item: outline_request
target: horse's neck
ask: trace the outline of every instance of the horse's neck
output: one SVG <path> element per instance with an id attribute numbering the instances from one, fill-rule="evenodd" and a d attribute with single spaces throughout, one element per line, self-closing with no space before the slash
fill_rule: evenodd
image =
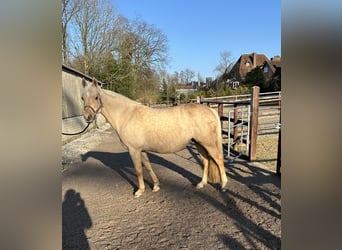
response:
<path id="1" fill-rule="evenodd" d="M 118 130 L 121 126 L 121 125 L 127 116 L 127 113 L 130 113 L 137 106 L 142 104 L 140 104 L 128 98 L 114 92 L 107 90 L 103 90 L 102 88 L 101 94 L 101 98 L 103 105 L 102 111 L 101 112 L 107 120 L 113 127 L 114 129 Z"/>

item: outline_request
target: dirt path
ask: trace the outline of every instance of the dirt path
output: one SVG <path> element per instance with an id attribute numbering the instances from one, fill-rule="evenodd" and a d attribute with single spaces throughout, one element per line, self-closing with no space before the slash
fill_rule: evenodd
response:
<path id="1" fill-rule="evenodd" d="M 192 145 L 178 153 L 165 155 L 149 154 L 152 165 L 161 183 L 161 190 L 155 194 L 151 192 L 152 180 L 144 171 L 146 191 L 140 198 L 134 198 L 133 193 L 137 188 L 137 180 L 128 153 L 121 145 L 115 133 L 111 128 L 106 127 L 101 130 L 94 130 L 74 141 L 63 146 L 62 151 L 63 162 L 62 177 L 63 221 L 63 249 L 256 249 L 280 249 L 281 241 L 281 209 L 280 178 L 268 170 L 254 166 L 241 161 L 232 164 L 225 163 L 229 180 L 227 193 L 220 193 L 212 184 L 199 191 L 194 188 L 199 181 L 202 173 L 196 152 Z"/>

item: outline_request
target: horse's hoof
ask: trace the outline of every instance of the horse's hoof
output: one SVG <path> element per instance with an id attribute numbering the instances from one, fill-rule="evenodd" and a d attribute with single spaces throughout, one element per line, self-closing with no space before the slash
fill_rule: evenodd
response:
<path id="1" fill-rule="evenodd" d="M 196 189 L 202 189 L 204 186 L 205 185 L 201 182 L 196 185 Z"/>
<path id="2" fill-rule="evenodd" d="M 134 197 L 136 198 L 140 197 L 143 193 L 143 191 L 139 190 L 135 192 Z"/>
<path id="3" fill-rule="evenodd" d="M 223 193 L 229 190 L 228 189 L 227 187 L 221 187 L 221 192 L 223 192 Z"/>
<path id="4" fill-rule="evenodd" d="M 160 189 L 159 185 L 154 185 L 152 192 L 158 192 Z"/>

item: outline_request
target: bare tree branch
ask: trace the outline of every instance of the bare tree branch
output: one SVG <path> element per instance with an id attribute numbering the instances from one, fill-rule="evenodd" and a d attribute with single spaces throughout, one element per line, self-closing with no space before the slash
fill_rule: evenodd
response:
<path id="1" fill-rule="evenodd" d="M 231 67 L 233 61 L 232 54 L 230 51 L 224 51 L 220 53 L 220 60 L 219 64 L 215 67 L 214 71 L 219 73 L 218 74 L 218 75 L 222 75 L 226 72 L 227 68 L 229 71 L 229 67 Z"/>

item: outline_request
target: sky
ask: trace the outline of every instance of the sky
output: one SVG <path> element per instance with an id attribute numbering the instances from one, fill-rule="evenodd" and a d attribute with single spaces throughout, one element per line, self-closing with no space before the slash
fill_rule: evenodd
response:
<path id="1" fill-rule="evenodd" d="M 196 76 L 199 72 L 202 77 L 214 77 L 218 74 L 214 70 L 216 66 L 220 63 L 220 53 L 226 51 L 231 52 L 234 64 L 242 54 L 249 54 L 255 52 L 261 54 L 265 54 L 269 59 L 277 55 L 281 56 L 281 0 L 263 0 L 259 1 L 251 0 L 137 0 L 111 0 L 119 14 L 131 20 L 137 17 L 161 30 L 168 37 L 169 57 L 170 57 L 169 64 L 166 70 L 171 74 L 178 71 L 189 69 L 195 72 Z"/>

